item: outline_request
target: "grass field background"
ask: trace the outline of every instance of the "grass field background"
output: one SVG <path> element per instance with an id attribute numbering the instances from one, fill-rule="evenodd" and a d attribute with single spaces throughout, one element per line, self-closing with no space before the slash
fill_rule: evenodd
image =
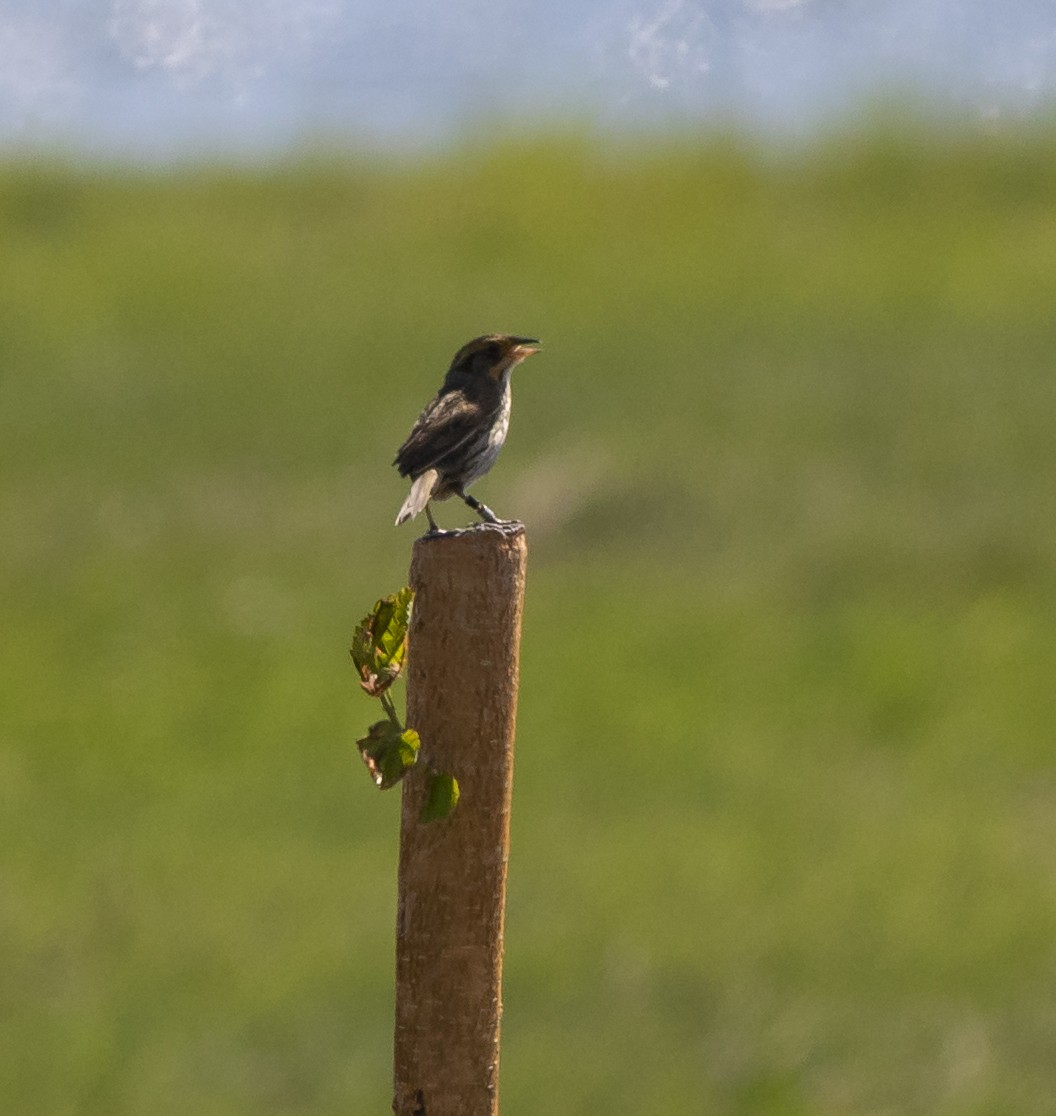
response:
<path id="1" fill-rule="evenodd" d="M 8 161 L 0 170 L 0 1086 L 6 1111 L 34 1114 L 369 1114 L 389 1111 L 397 798 L 373 792 L 352 745 L 375 711 L 355 687 L 346 649 L 354 624 L 377 597 L 404 584 L 413 531 L 391 527 L 405 489 L 391 456 L 462 341 L 493 328 L 543 337 L 546 352 L 517 371 L 511 441 L 478 495 L 528 524 L 530 557 L 509 904 L 502 1086 L 504 1114 L 1048 1115 L 1056 1092 L 1056 384 L 1056 141 L 1050 134 L 954 135 L 880 128 L 776 156 L 718 137 L 618 145 L 565 134 L 467 146 L 420 159 L 302 157 L 271 168 L 223 166 L 165 171 Z M 437 517 L 452 526 L 466 517 L 448 503 Z"/>

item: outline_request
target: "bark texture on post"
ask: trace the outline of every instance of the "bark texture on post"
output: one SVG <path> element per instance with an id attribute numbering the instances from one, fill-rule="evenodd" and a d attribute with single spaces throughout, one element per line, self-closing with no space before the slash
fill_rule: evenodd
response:
<path id="1" fill-rule="evenodd" d="M 476 527 L 462 534 L 421 538 L 414 545 L 410 580 L 415 596 L 409 636 L 407 671 L 407 724 L 419 732 L 422 744 L 419 765 L 403 783 L 397 934 L 394 1113 L 398 1116 L 497 1116 L 504 915 L 520 636 L 527 548 L 523 525 Z M 425 799 L 426 763 L 459 779 L 461 798 L 450 818 L 425 824 L 418 819 Z"/>

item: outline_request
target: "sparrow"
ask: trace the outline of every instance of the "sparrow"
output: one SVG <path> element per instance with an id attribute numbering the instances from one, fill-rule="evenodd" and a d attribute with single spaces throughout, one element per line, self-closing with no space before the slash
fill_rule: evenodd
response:
<path id="1" fill-rule="evenodd" d="M 470 341 L 457 351 L 436 397 L 425 407 L 393 461 L 401 476 L 412 478 L 412 487 L 396 518 L 397 526 L 425 510 L 432 534 L 439 531 L 430 509 L 430 501 L 458 496 L 487 523 L 501 522 L 488 507 L 467 493 L 466 489 L 492 467 L 506 439 L 510 419 L 512 370 L 529 356 L 541 350 L 539 340 L 502 334 L 486 334 Z"/>

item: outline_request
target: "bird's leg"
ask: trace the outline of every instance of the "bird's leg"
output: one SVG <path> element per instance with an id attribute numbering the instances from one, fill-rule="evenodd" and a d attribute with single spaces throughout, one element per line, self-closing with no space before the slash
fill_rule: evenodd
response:
<path id="1" fill-rule="evenodd" d="M 429 504 L 427 502 L 424 510 L 430 526 L 429 534 L 437 534 L 441 533 L 432 515 Z"/>
<path id="2" fill-rule="evenodd" d="M 483 521 L 493 524 L 498 524 L 503 522 L 485 505 L 477 500 L 472 496 L 466 493 L 460 488 L 457 492 L 467 505 L 477 512 Z"/>

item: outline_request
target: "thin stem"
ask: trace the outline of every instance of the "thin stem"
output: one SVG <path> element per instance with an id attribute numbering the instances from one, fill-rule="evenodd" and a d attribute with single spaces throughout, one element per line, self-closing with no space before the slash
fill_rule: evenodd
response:
<path id="1" fill-rule="evenodd" d="M 404 727 L 399 718 L 394 705 L 387 691 L 383 691 L 379 696 L 382 705 L 387 715 L 394 726 L 402 733 Z"/>

